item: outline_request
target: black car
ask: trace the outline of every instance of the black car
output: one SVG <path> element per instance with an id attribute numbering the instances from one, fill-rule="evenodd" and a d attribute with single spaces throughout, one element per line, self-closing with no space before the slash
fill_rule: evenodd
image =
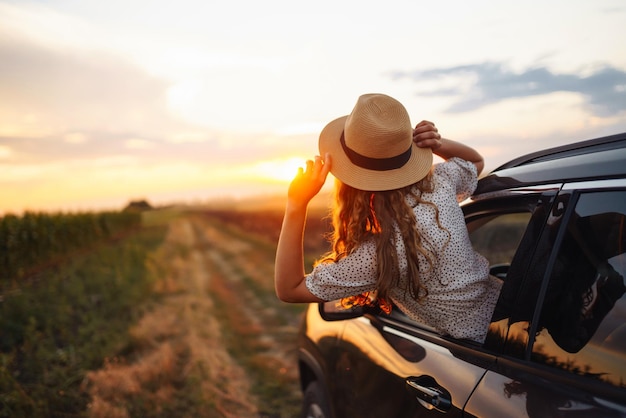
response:
<path id="1" fill-rule="evenodd" d="M 533 153 L 509 162 L 480 180 L 474 196 L 462 204 L 473 245 L 492 265 L 491 273 L 503 279 L 503 288 L 484 344 L 451 338 L 408 318 L 396 308 L 388 315 L 372 308 L 343 308 L 338 301 L 308 305 L 299 337 L 299 371 L 304 398 L 303 417 L 427 417 L 431 416 L 468 417 L 626 417 L 626 159 L 626 133 Z"/>

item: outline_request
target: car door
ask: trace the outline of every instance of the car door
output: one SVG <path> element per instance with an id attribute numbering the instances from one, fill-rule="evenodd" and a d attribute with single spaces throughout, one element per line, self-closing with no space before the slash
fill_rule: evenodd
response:
<path id="1" fill-rule="evenodd" d="M 578 184 L 565 185 L 552 206 L 543 228 L 536 227 L 537 245 L 528 264 L 509 274 L 511 289 L 503 288 L 502 296 L 512 308 L 502 312 L 504 316 L 496 328 L 503 336 L 503 353 L 481 381 L 465 408 L 468 416 L 493 417 L 509 416 L 524 417 L 626 417 L 626 292 L 626 180 L 611 180 Z"/>
<path id="2" fill-rule="evenodd" d="M 419 417 L 440 416 L 443 411 L 449 417 L 462 416 L 466 402 L 487 371 L 495 367 L 496 360 L 504 340 L 491 336 L 485 345 L 443 336 L 427 326 L 411 320 L 394 308 L 391 315 L 371 313 L 355 320 L 345 321 L 344 327 L 332 354 L 325 357 L 332 359 L 328 366 L 331 378 L 327 380 L 333 397 L 335 416 L 389 417 Z M 513 193 L 506 197 L 476 201 L 464 206 L 471 237 L 477 250 L 494 262 L 494 273 L 504 280 L 513 262 L 524 264 L 533 252 L 520 244 L 535 242 L 526 236 L 529 223 L 539 205 L 551 204 L 557 189 L 552 188 L 549 192 Z M 543 225 L 546 211 L 536 213 Z M 498 311 L 505 312 L 507 307 L 498 307 Z"/>
<path id="3" fill-rule="evenodd" d="M 337 342 L 335 355 L 326 357 L 333 359 L 330 383 L 336 417 L 419 417 L 440 416 L 443 411 L 450 417 L 461 416 L 464 404 L 490 364 L 496 360 L 494 356 L 481 350 L 480 345 L 464 341 L 456 341 L 440 336 L 434 331 L 413 322 L 395 309 L 391 315 L 379 314 L 368 314 L 356 320 L 347 321 L 341 337 Z"/>

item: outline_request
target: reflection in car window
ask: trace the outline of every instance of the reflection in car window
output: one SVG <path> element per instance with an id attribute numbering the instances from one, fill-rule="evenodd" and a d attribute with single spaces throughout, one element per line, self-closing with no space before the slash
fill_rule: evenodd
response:
<path id="1" fill-rule="evenodd" d="M 617 386 L 626 387 L 626 286 L 624 280 L 626 273 L 626 191 L 607 191 L 581 194 L 566 227 L 550 278 L 539 322 L 540 331 L 535 340 L 532 356 L 533 360 L 577 374 L 597 378 Z"/>
<path id="2" fill-rule="evenodd" d="M 510 268 L 532 216 L 529 206 L 525 206 L 527 210 L 520 212 L 505 212 L 493 213 L 470 220 L 467 224 L 471 242 L 475 250 L 486 258 L 491 266 L 490 274 L 505 280 L 509 273 Z M 488 334 L 483 347 L 490 350 L 498 351 L 505 338 L 507 325 L 505 315 L 501 313 L 503 306 L 503 295 L 501 294 L 490 325 Z M 536 203 L 536 197 L 530 206 L 534 208 Z"/>
<path id="3" fill-rule="evenodd" d="M 490 265 L 506 264 L 510 264 L 517 249 L 528 224 L 531 214 L 530 212 L 516 213 L 499 214 L 483 217 L 473 221 L 467 225 L 470 232 L 470 239 L 475 250 L 489 260 Z"/>

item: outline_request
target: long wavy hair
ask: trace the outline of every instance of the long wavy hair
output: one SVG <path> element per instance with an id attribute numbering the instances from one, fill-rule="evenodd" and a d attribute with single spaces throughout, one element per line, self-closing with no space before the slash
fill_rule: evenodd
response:
<path id="1" fill-rule="evenodd" d="M 435 248 L 418 233 L 416 218 L 406 196 L 411 196 L 415 205 L 424 204 L 434 207 L 437 224 L 440 228 L 450 234 L 440 223 L 438 209 L 434 203 L 422 199 L 422 194 L 434 191 L 431 172 L 425 178 L 415 184 L 395 190 L 373 192 L 356 189 L 336 180 L 335 191 L 335 201 L 332 213 L 333 231 L 329 238 L 333 249 L 317 262 L 321 263 L 338 261 L 351 253 L 360 245 L 369 240 L 373 240 L 376 246 L 377 264 L 376 299 L 388 303 L 390 290 L 395 287 L 401 287 L 398 255 L 395 240 L 395 225 L 399 228 L 406 251 L 408 266 L 406 285 L 403 290 L 419 301 L 429 295 L 421 280 L 418 254 L 421 254 L 429 265 L 423 270 L 428 271 L 434 267 L 437 261 Z"/>

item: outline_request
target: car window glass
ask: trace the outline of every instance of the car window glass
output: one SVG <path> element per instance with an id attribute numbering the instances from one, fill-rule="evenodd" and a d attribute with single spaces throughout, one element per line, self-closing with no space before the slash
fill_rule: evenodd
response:
<path id="1" fill-rule="evenodd" d="M 522 213 L 515 213 L 495 214 L 479 218 L 468 223 L 468 229 L 470 232 L 470 239 L 475 250 L 488 259 L 490 265 L 510 265 L 528 224 L 531 214 L 529 211 Z"/>
<path id="2" fill-rule="evenodd" d="M 532 216 L 532 212 L 526 210 L 522 212 L 506 213 L 494 213 L 484 216 L 474 218 L 467 223 L 470 239 L 475 250 L 489 260 L 491 274 L 506 281 L 512 264 L 528 225 Z M 508 305 L 501 296 L 495 310 L 485 343 L 484 348 L 491 350 L 498 351 L 505 338 L 508 323 L 502 305 Z"/>
<path id="3" fill-rule="evenodd" d="M 581 194 L 563 232 L 560 246 L 550 276 L 532 353 L 532 360 L 577 374 L 599 379 L 617 386 L 626 387 L 626 285 L 624 281 L 626 274 L 626 191 L 601 191 Z"/>

